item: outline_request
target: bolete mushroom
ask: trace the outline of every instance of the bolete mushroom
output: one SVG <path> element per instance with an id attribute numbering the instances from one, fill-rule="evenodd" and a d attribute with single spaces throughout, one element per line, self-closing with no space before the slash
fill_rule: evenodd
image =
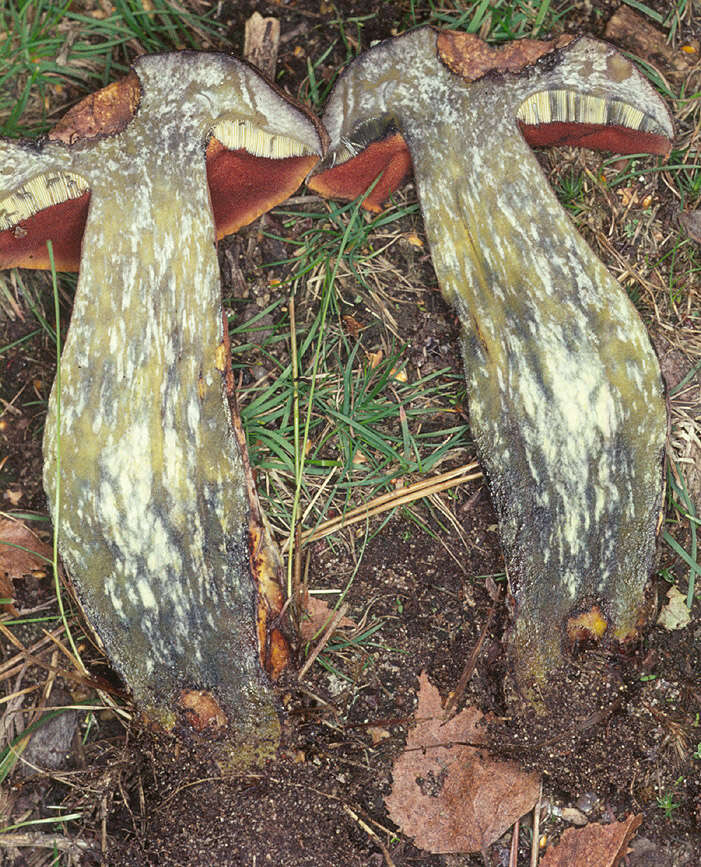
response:
<path id="1" fill-rule="evenodd" d="M 434 265 L 445 298 L 455 306 L 461 325 L 472 431 L 497 512 L 513 607 L 513 625 L 507 641 L 519 688 L 533 698 L 564 658 L 567 641 L 585 636 L 623 641 L 637 635 L 645 607 L 645 589 L 653 563 L 663 490 L 662 469 L 667 419 L 660 370 L 645 329 L 629 298 L 580 236 L 551 190 L 529 144 L 570 144 L 667 154 L 673 132 L 669 113 L 650 85 L 614 47 L 587 37 L 550 42 L 522 40 L 494 49 L 473 35 L 423 28 L 376 45 L 351 63 L 334 85 L 323 118 L 331 139 L 329 152 L 309 184 L 324 195 L 354 198 L 380 177 L 364 203 L 372 210 L 395 188 L 411 162 Z"/>
<path id="2" fill-rule="evenodd" d="M 247 485 L 225 395 L 226 347 L 215 239 L 245 224 L 293 192 L 320 157 L 323 147 L 321 125 L 244 63 L 226 55 L 184 52 L 140 57 L 129 76 L 81 103 L 39 144 L 0 141 L 0 265 L 47 266 L 46 240 L 51 239 L 58 268 L 80 267 L 72 317 L 60 365 L 60 386 L 52 390 L 44 438 L 45 486 L 50 504 L 57 502 L 57 469 L 60 465 L 60 509 L 52 511 L 61 553 L 88 618 L 142 711 L 169 727 L 179 703 L 202 724 L 228 715 L 234 739 L 259 744 L 275 740 L 278 721 L 266 670 L 274 674 L 285 662 L 284 638 L 263 611 L 277 591 L 256 586 L 250 563 L 266 565 L 260 537 L 249 524 Z"/>

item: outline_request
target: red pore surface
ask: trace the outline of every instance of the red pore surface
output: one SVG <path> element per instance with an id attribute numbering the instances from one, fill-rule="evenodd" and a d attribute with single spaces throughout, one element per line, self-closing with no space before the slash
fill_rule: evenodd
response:
<path id="1" fill-rule="evenodd" d="M 315 175 L 307 182 L 310 188 L 325 196 L 352 199 L 365 192 L 377 180 L 373 189 L 364 201 L 364 208 L 376 212 L 380 211 L 382 202 L 399 187 L 411 167 L 411 158 L 402 134 L 396 133 L 384 139 L 370 144 L 356 156 L 346 162 Z"/>
<path id="2" fill-rule="evenodd" d="M 292 157 L 283 159 L 269 159 L 253 156 L 242 150 L 230 151 L 215 139 L 211 139 L 207 151 L 207 173 L 218 240 L 249 223 L 294 192 L 319 159 L 315 156 Z M 10 229 L 0 232 L 0 268 L 21 267 L 47 270 L 50 266 L 46 242 L 52 240 L 56 269 L 64 271 L 76 271 L 79 267 L 82 238 L 87 217 L 90 193 L 45 209 Z M 49 134 L 48 138 L 70 147 L 90 139 L 118 135 L 125 128 L 138 109 L 141 93 L 140 84 L 136 73 L 132 72 L 125 77 L 90 95 L 68 111 Z"/>
<path id="3" fill-rule="evenodd" d="M 213 137 L 207 148 L 207 174 L 217 235 L 219 239 L 248 224 L 295 192 L 307 174 L 318 161 L 318 156 L 303 156 L 274 159 L 254 156 L 242 149 L 229 150 Z"/>
<path id="4" fill-rule="evenodd" d="M 218 240 L 247 224 L 294 192 L 317 161 L 317 156 L 270 159 L 252 156 L 243 150 L 229 151 L 214 139 L 207 152 L 207 172 Z M 34 269 L 50 269 L 50 263 L 46 242 L 52 240 L 55 266 L 58 271 L 75 271 L 79 269 L 82 238 L 87 217 L 90 195 L 89 190 L 80 197 L 46 208 L 12 228 L 0 232 L 0 269 L 19 267 Z"/>
<path id="5" fill-rule="evenodd" d="M 13 227 L 0 232 L 0 269 L 15 267 L 21 267 L 35 269 L 50 269 L 50 263 L 46 242 L 52 240 L 54 260 L 56 269 L 62 271 L 77 271 L 79 266 L 82 237 L 87 217 L 90 194 L 88 190 L 81 196 L 44 209 Z"/>
<path id="6" fill-rule="evenodd" d="M 671 141 L 665 136 L 641 131 L 618 125 L 604 125 L 588 123 L 554 122 L 535 125 L 518 123 L 527 142 L 532 146 L 570 145 L 600 150 L 609 150 L 619 154 L 644 153 L 667 155 L 671 149 Z"/>

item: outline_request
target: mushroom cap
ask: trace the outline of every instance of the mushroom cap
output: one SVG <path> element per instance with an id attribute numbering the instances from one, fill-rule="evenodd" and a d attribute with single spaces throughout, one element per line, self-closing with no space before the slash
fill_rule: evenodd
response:
<path id="1" fill-rule="evenodd" d="M 205 112 L 224 105 L 221 116 L 208 131 L 203 146 L 217 240 L 237 230 L 291 195 L 318 161 L 327 141 L 325 130 L 312 113 L 265 79 L 255 68 L 226 54 L 182 52 L 138 57 L 130 74 L 89 96 L 70 109 L 39 144 L 0 141 L 4 167 L 0 179 L 0 267 L 50 268 L 46 242 L 51 240 L 57 270 L 78 270 L 81 244 L 90 202 L 89 183 L 67 170 L 70 161 L 61 160 L 60 151 L 80 151 L 105 138 L 119 136 L 142 108 L 143 89 L 150 75 L 164 76 L 172 63 L 192 66 L 192 93 L 187 96 Z M 231 105 L 226 105 L 226 87 L 213 84 L 223 71 L 231 83 Z M 42 155 L 55 157 L 43 162 Z"/>
<path id="2" fill-rule="evenodd" d="M 456 105 L 463 98 L 469 101 L 472 85 L 491 89 L 495 99 L 506 100 L 513 111 L 514 122 L 530 145 L 574 145 L 626 153 L 668 154 L 674 130 L 667 107 L 637 69 L 611 45 L 588 37 L 564 37 L 552 42 L 522 39 L 494 48 L 472 34 L 452 31 L 439 31 L 426 27 L 381 43 L 357 59 L 340 77 L 329 98 L 323 119 L 331 139 L 329 152 L 308 181 L 310 188 L 324 195 L 352 199 L 366 192 L 375 180 L 382 175 L 364 201 L 364 207 L 375 212 L 402 181 L 410 164 L 410 135 L 418 135 L 416 115 L 411 134 L 398 114 L 398 100 L 406 106 L 409 96 L 400 89 L 397 71 L 409 68 L 417 103 L 422 102 L 432 112 L 423 122 L 432 123 L 432 115 L 441 113 L 422 89 L 436 69 L 445 68 L 454 76 Z"/>

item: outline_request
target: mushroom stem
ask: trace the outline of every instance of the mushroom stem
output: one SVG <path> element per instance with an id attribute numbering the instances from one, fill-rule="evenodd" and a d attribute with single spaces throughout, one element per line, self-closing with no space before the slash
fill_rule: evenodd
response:
<path id="1" fill-rule="evenodd" d="M 246 224 L 291 193 L 319 159 L 323 134 L 313 120 L 260 78 L 253 69 L 228 56 L 187 52 L 138 58 L 133 74 L 70 112 L 48 140 L 35 146 L 0 140 L 0 267 L 43 264 L 45 238 L 63 239 L 63 267 L 73 267 L 80 248 L 79 276 L 70 326 L 61 361 L 61 412 L 55 384 L 44 431 L 45 488 L 52 504 L 60 487 L 60 511 L 53 515 L 62 554 L 87 617 L 142 711 L 168 728 L 174 724 L 178 706 L 194 728 L 231 726 L 226 740 L 244 747 L 232 760 L 243 765 L 267 755 L 278 741 L 279 723 L 270 682 L 289 661 L 289 646 L 277 622 L 283 600 L 260 517 L 250 506 L 247 473 L 230 419 L 226 383 L 228 340 L 224 332 L 216 239 Z M 66 203 L 81 200 L 81 220 L 72 220 L 68 239 L 62 233 Z"/>
<path id="2" fill-rule="evenodd" d="M 630 149 L 668 150 L 672 124 L 661 101 L 628 61 L 604 44 L 586 38 L 554 44 L 522 40 L 494 50 L 473 36 L 424 28 L 378 45 L 355 60 L 338 80 L 323 116 L 331 138 L 330 152 L 309 185 L 327 195 L 356 196 L 380 173 L 384 175 L 365 203 L 374 210 L 403 174 L 402 136 L 409 153 L 437 277 L 445 297 L 455 306 L 461 325 L 472 431 L 497 512 L 514 610 L 514 624 L 508 643 L 518 685 L 533 697 L 560 664 L 567 640 L 583 634 L 620 640 L 633 638 L 644 614 L 644 595 L 655 552 L 655 533 L 662 502 L 662 456 L 666 433 L 666 410 L 659 367 L 643 325 L 632 303 L 573 227 L 546 181 L 526 141 L 536 137 L 608 147 L 613 140 Z"/>
<path id="3" fill-rule="evenodd" d="M 471 429 L 498 514 L 507 570 L 516 598 L 515 633 L 511 642 L 517 673 L 543 673 L 562 655 L 563 625 L 575 609 L 602 598 L 607 600 L 606 612 L 610 634 L 621 640 L 635 635 L 644 605 L 644 589 L 652 567 L 662 490 L 661 475 L 666 418 L 659 368 L 644 327 L 631 301 L 571 225 L 524 139 L 499 130 L 508 123 L 495 105 L 491 123 L 499 148 L 478 148 L 475 117 L 466 110 L 457 133 L 466 144 L 445 161 L 434 158 L 442 143 L 457 132 L 446 123 L 437 123 L 428 134 L 410 142 L 416 182 L 436 274 L 445 296 L 458 310 L 469 399 Z"/>
<path id="4" fill-rule="evenodd" d="M 171 151 L 167 177 L 154 181 L 149 162 L 132 162 L 127 197 L 122 173 L 105 173 L 93 190 L 72 319 L 61 362 L 63 401 L 60 421 L 61 513 L 53 516 L 59 535 L 59 545 L 72 572 L 93 577 L 79 595 L 107 650 L 132 688 L 136 702 L 155 715 L 184 684 L 216 685 L 226 706 L 236 709 L 239 725 L 254 729 L 275 718 L 270 693 L 259 667 L 254 629 L 255 591 L 248 569 L 248 521 L 242 463 L 233 438 L 222 390 L 223 345 L 220 280 L 204 159 L 194 162 L 185 154 Z M 53 392 L 45 429 L 45 485 L 50 502 L 54 500 L 59 421 Z M 116 613 L 114 619 L 103 616 L 106 608 Z"/>

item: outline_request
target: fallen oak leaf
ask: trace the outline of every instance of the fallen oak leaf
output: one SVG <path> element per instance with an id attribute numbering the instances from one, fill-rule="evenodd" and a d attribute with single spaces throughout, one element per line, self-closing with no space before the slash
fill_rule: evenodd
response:
<path id="1" fill-rule="evenodd" d="M 483 851 L 498 838 L 521 816 L 531 810 L 539 795 L 539 778 L 537 774 L 523 772 L 516 763 L 496 760 L 479 746 L 484 742 L 483 715 L 477 708 L 468 707 L 446 722 L 439 693 L 423 671 L 419 679 L 420 683 L 414 728 L 410 729 L 405 750 L 393 765 L 393 789 L 385 801 L 390 816 L 406 835 L 413 837 L 415 845 L 434 854 Z"/>
<path id="2" fill-rule="evenodd" d="M 541 867 L 570 867 L 574 865 L 585 864 L 589 867 L 616 867 L 628 851 L 628 845 L 635 832 L 642 822 L 642 816 L 631 814 L 627 819 L 607 825 L 594 823 L 582 828 L 566 830 L 557 845 L 548 849 L 541 862 Z"/>
<path id="3" fill-rule="evenodd" d="M 14 599 L 13 581 L 41 569 L 45 569 L 51 561 L 52 551 L 50 546 L 40 540 L 34 532 L 23 522 L 6 518 L 0 518 L 0 598 Z M 3 606 L 14 616 L 18 613 L 11 601 Z"/>

